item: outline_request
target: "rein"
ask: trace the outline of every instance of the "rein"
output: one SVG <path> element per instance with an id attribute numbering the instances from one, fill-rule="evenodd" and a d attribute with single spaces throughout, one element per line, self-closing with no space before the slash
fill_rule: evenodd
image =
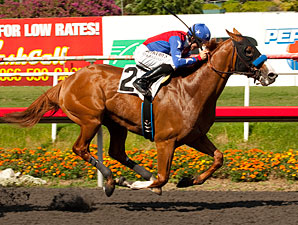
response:
<path id="1" fill-rule="evenodd" d="M 236 70 L 230 71 L 222 71 L 218 70 L 212 65 L 211 60 L 211 56 L 212 55 L 208 54 L 208 65 L 211 69 L 217 73 L 222 77 L 223 74 L 227 74 L 230 75 L 235 73 L 241 75 L 246 75 L 248 77 L 255 78 L 253 79 L 257 80 L 259 76 L 259 70 L 257 69 L 255 69 L 248 65 L 245 60 L 242 59 L 239 55 L 239 54 L 236 55 L 246 66 L 251 72 L 247 72 L 235 71 Z M 233 59 L 235 55 L 235 51 L 237 54 L 237 49 L 233 42 L 232 41 L 233 47 L 233 53 L 231 59 L 231 64 L 233 63 Z"/>

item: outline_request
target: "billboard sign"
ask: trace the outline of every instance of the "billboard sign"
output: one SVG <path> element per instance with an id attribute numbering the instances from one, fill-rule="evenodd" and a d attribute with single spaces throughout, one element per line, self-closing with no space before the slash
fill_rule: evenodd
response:
<path id="1" fill-rule="evenodd" d="M 75 17 L 73 18 L 48 18 L 26 19 L 0 19 L 0 58 L 8 57 L 53 57 L 74 56 L 97 55 L 102 55 L 103 51 L 102 40 L 102 17 Z M 47 61 L 33 62 L 0 62 L 0 73 L 28 73 L 39 72 L 43 73 L 52 72 L 74 72 L 90 63 L 82 61 L 55 61 L 51 62 Z M 52 85 L 52 78 L 45 75 L 41 77 L 1 77 L 0 82 L 0 86 L 17 85 L 21 86 L 36 85 Z"/>
<path id="2" fill-rule="evenodd" d="M 297 53 L 298 51 L 298 27 L 296 28 L 286 28 L 270 29 L 266 29 L 265 42 L 265 44 L 273 46 L 278 48 L 279 46 L 283 46 L 285 51 L 289 53 Z M 298 64 L 297 60 L 290 59 L 286 59 L 287 63 L 289 67 L 293 70 L 298 70 Z"/>
<path id="3" fill-rule="evenodd" d="M 195 23 L 205 23 L 211 31 L 211 38 L 225 39 L 229 37 L 226 30 L 232 31 L 235 28 L 244 35 L 253 38 L 256 43 L 259 50 L 262 54 L 275 54 L 298 53 L 298 29 L 297 24 L 298 14 L 293 12 L 273 12 L 267 13 L 257 12 L 250 12 L 246 13 L 203 14 L 183 15 L 178 16 L 189 26 Z M 158 34 L 172 30 L 178 30 L 187 31 L 185 25 L 171 15 L 151 15 L 149 16 L 123 16 L 103 17 L 103 27 L 104 33 L 103 37 L 104 49 L 104 55 L 117 54 L 124 54 L 119 48 L 125 49 L 133 45 L 134 40 L 136 43 Z M 267 61 L 277 73 L 282 74 L 273 85 L 276 86 L 294 86 L 298 85 L 296 75 L 291 74 L 297 74 L 298 66 L 297 60 L 287 59 L 271 59 Z M 248 83 L 246 76 L 239 76 L 235 75 L 230 77 L 227 86 L 242 86 Z M 117 61 L 110 61 L 106 60 L 105 63 L 122 67 L 124 67 L 124 62 Z M 255 85 L 253 79 L 250 79 L 250 85 Z M 134 61 L 125 62 L 131 64 Z M 131 41 L 130 46 L 128 43 Z"/>

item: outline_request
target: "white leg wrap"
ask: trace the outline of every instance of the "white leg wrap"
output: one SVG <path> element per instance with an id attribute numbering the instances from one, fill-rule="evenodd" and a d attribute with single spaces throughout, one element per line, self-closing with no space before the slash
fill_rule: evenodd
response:
<path id="1" fill-rule="evenodd" d="M 137 181 L 133 182 L 130 186 L 131 189 L 142 189 L 147 188 L 154 182 L 152 181 Z"/>

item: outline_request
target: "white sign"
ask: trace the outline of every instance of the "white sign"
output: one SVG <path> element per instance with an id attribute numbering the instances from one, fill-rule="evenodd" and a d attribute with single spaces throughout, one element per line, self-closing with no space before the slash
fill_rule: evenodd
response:
<path id="1" fill-rule="evenodd" d="M 228 37 L 226 30 L 232 31 L 234 27 L 243 35 L 253 37 L 257 42 L 259 51 L 263 54 L 285 54 L 298 49 L 298 14 L 293 12 L 271 12 L 269 13 L 236 13 L 214 14 L 182 15 L 177 15 L 189 26 L 198 23 L 204 23 L 210 28 L 212 37 Z M 178 19 L 171 15 L 157 15 L 155 16 L 123 16 L 103 17 L 103 33 L 104 55 L 110 55 L 111 53 L 114 40 L 136 40 L 145 39 L 163 32 L 174 30 L 180 30 L 187 31 L 187 29 Z M 277 73 L 288 74 L 298 73 L 298 66 L 297 61 L 284 59 L 275 59 L 273 60 L 268 60 L 271 65 Z M 284 75 L 278 78 L 274 85 L 279 86 L 298 86 L 298 78 L 292 75 L 288 76 Z M 229 80 L 228 85 L 241 86 L 246 84 L 244 76 L 232 76 Z"/>

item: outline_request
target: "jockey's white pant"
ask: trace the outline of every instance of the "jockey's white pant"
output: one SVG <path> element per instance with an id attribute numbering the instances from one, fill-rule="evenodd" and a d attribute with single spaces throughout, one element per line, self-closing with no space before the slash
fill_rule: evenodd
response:
<path id="1" fill-rule="evenodd" d="M 171 56 L 167 54 L 161 52 L 155 51 L 150 51 L 145 45 L 141 44 L 141 45 L 137 47 L 134 53 L 134 56 L 136 64 L 146 69 L 151 70 L 161 65 L 162 64 L 170 64 L 175 70 L 175 67 Z"/>

